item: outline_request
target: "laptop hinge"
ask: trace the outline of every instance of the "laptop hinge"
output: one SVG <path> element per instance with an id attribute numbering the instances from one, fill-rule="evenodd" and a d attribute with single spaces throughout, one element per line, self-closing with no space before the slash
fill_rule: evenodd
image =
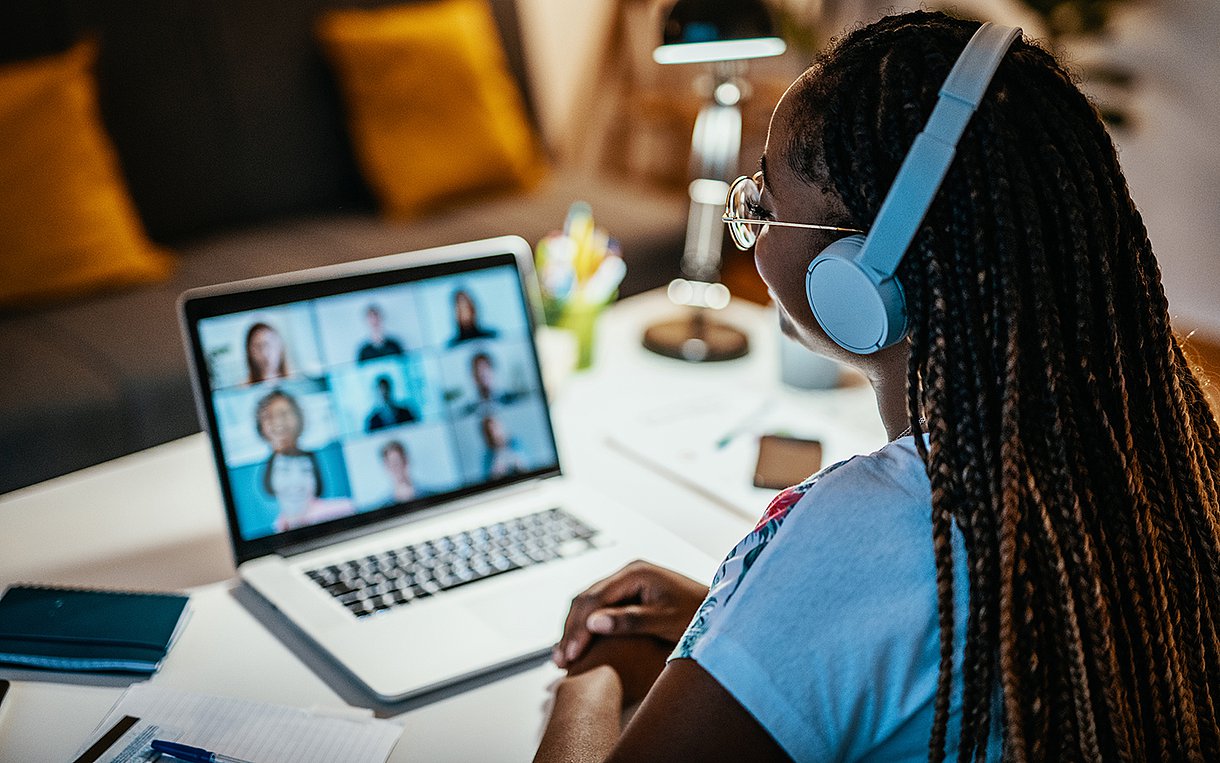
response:
<path id="1" fill-rule="evenodd" d="M 473 507 L 489 501 L 502 499 L 535 490 L 543 483 L 556 475 L 529 479 L 488 492 L 427 508 L 367 525 L 282 547 L 275 552 L 282 557 L 290 557 L 337 545 L 341 543 L 371 535 L 426 519 L 441 516 Z"/>

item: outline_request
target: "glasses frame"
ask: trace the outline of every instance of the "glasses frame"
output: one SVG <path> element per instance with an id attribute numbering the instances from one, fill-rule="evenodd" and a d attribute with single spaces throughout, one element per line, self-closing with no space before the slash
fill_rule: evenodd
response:
<path id="1" fill-rule="evenodd" d="M 851 234 L 865 234 L 865 230 L 820 224 L 814 224 L 760 219 L 752 217 L 744 217 L 734 213 L 733 204 L 736 193 L 744 183 L 753 183 L 756 189 L 761 187 L 760 177 L 762 173 L 760 172 L 752 176 L 740 176 L 730 185 L 726 200 L 722 221 L 729 225 L 730 235 L 735 246 L 742 251 L 747 251 L 753 247 L 767 226 L 772 226 L 830 231 Z M 737 229 L 734 224 L 743 226 L 748 225 L 758 225 L 763 227 L 750 245 L 743 245 Z"/>

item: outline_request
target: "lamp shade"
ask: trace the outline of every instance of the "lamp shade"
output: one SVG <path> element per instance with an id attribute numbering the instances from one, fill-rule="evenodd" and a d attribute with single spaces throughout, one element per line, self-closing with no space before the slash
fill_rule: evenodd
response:
<path id="1" fill-rule="evenodd" d="M 762 0 L 678 0 L 667 13 L 662 33 L 662 44 L 654 50 L 653 57 L 656 62 L 663 64 L 728 61 L 780 55 L 787 49 L 784 41 L 777 36 L 771 16 Z"/>

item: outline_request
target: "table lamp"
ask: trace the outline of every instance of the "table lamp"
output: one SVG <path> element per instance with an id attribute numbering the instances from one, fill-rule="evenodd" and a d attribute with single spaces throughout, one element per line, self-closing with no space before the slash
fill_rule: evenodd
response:
<path id="1" fill-rule="evenodd" d="M 684 316 L 655 324 L 644 331 L 643 346 L 660 354 L 693 362 L 727 360 L 743 356 L 749 349 L 745 333 L 712 317 L 714 312 L 728 305 L 730 296 L 727 287 L 719 281 L 723 235 L 722 215 L 731 179 L 737 175 L 742 128 L 740 102 L 743 96 L 745 60 L 782 54 L 787 46 L 777 35 L 769 12 L 761 0 L 679 0 L 668 10 L 662 32 L 662 44 L 654 50 L 653 58 L 659 64 L 712 64 L 710 99 L 698 113 L 692 139 L 691 166 L 694 177 L 689 186 L 690 207 L 681 269 L 684 276 L 669 283 L 669 300 L 690 309 Z"/>

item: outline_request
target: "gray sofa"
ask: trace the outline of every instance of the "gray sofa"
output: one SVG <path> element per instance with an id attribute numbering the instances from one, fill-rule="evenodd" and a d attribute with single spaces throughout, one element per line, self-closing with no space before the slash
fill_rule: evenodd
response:
<path id="1" fill-rule="evenodd" d="M 676 273 L 685 220 L 682 197 L 554 166 L 547 180 L 531 193 L 485 198 L 406 224 L 381 220 L 351 154 L 338 92 L 313 37 L 314 19 L 325 7 L 386 4 L 376 0 L 6 0 L 0 7 L 0 59 L 14 60 L 64 49 L 83 34 L 94 34 L 101 44 L 97 69 L 104 122 L 117 148 L 128 187 L 151 237 L 176 251 L 178 266 L 168 282 L 0 316 L 0 493 L 8 491 L 198 431 L 175 312 L 177 294 L 189 287 L 513 232 L 533 242 L 560 224 L 572 200 L 589 201 L 600 224 L 621 239 L 630 272 L 621 292 L 628 295 L 665 282 Z M 512 69 L 530 102 L 525 56 L 512 0 L 492 0 Z"/>

